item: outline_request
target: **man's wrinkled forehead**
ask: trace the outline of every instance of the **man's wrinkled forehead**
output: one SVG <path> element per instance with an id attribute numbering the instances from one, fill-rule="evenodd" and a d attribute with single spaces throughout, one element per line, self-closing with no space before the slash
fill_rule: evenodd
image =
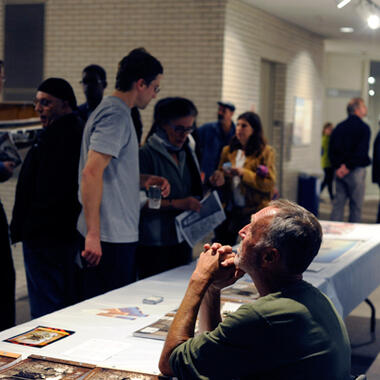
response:
<path id="1" fill-rule="evenodd" d="M 274 217 L 279 211 L 278 209 L 272 206 L 269 206 L 262 209 L 256 213 L 251 216 L 251 224 L 255 224 L 256 223 L 260 220 L 265 219 L 269 217 Z"/>
<path id="2" fill-rule="evenodd" d="M 251 219 L 250 228 L 252 232 L 257 231 L 264 229 L 266 230 L 269 225 L 271 224 L 273 217 L 277 214 L 279 210 L 275 207 L 269 206 L 259 211 L 251 216 Z"/>

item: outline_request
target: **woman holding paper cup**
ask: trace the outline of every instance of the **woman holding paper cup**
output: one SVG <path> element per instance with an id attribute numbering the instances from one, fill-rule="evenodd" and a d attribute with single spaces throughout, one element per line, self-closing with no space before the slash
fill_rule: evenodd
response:
<path id="1" fill-rule="evenodd" d="M 215 230 L 215 241 L 225 244 L 235 245 L 239 229 L 250 222 L 251 215 L 267 205 L 272 198 L 275 184 L 275 156 L 272 147 L 267 144 L 263 133 L 261 121 L 258 115 L 253 112 L 245 112 L 238 117 L 236 132 L 229 145 L 223 148 L 218 169 L 210 178 L 211 184 L 222 189 L 227 219 Z"/>
<path id="2" fill-rule="evenodd" d="M 174 97 L 160 100 L 155 106 L 154 115 L 154 123 L 145 143 L 140 150 L 140 173 L 163 176 L 168 180 L 171 186 L 171 191 L 168 197 L 160 201 L 154 197 L 154 189 L 148 189 L 148 200 L 141 211 L 139 245 L 137 253 L 139 278 L 144 278 L 190 262 L 192 258 L 192 249 L 188 244 L 177 237 L 175 222 L 176 215 L 188 210 L 199 212 L 201 205 L 200 200 L 203 196 L 199 165 L 194 148 L 194 141 L 190 135 L 195 128 L 195 119 L 197 115 L 197 109 L 191 101 L 184 98 Z"/>

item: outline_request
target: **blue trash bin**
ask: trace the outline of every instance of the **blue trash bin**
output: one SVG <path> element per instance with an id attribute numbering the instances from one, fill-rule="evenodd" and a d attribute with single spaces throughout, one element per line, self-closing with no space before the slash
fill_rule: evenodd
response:
<path id="1" fill-rule="evenodd" d="M 319 179 L 317 176 L 304 173 L 300 173 L 298 177 L 298 190 L 297 203 L 314 214 L 314 215 L 318 217 L 319 209 L 319 191 L 320 193 Z"/>

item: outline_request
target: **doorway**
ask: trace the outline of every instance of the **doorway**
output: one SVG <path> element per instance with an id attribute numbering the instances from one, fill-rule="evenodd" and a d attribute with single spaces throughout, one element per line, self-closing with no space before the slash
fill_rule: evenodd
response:
<path id="1" fill-rule="evenodd" d="M 260 105 L 259 114 L 261 118 L 263 126 L 263 131 L 268 143 L 275 149 L 276 157 L 276 166 L 277 178 L 276 185 L 281 196 L 283 192 L 283 173 L 284 163 L 287 159 L 289 147 L 286 146 L 285 131 L 285 117 L 286 69 L 286 64 L 270 61 L 262 58 L 261 62 L 260 85 Z"/>
<path id="2" fill-rule="evenodd" d="M 264 135 L 270 145 L 273 145 L 273 127 L 275 100 L 275 63 L 264 59 L 261 61 L 260 100 L 260 112 L 259 112 L 262 122 Z"/>

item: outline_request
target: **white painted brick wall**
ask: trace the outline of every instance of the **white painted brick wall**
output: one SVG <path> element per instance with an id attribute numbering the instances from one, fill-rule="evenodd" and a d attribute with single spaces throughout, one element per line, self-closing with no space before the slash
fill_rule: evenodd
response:
<path id="1" fill-rule="evenodd" d="M 49 0 L 46 4 L 46 27 L 45 76 L 62 76 L 70 81 L 81 103 L 84 99 L 79 82 L 82 68 L 91 63 L 101 64 L 107 71 L 109 87 L 107 94 L 113 89 L 117 63 L 133 48 L 143 46 L 160 60 L 164 67 L 165 74 L 159 98 L 176 95 L 192 98 L 199 110 L 199 123 L 215 118 L 216 110 L 215 102 L 219 99 L 222 85 L 223 34 L 225 6 L 225 0 L 209 0 L 205 1 L 193 0 L 162 0 L 158 1 L 144 0 L 133 1 L 129 0 Z M 142 114 L 145 130 L 149 129 L 152 119 L 153 101 Z"/>
<path id="2" fill-rule="evenodd" d="M 282 196 L 292 199 L 296 199 L 297 176 L 300 171 L 319 171 L 320 137 L 320 132 L 322 124 L 322 109 L 323 85 L 322 81 L 323 51 L 323 41 L 320 37 L 294 26 L 238 0 L 230 0 L 227 5 L 226 12 L 225 45 L 223 73 L 223 97 L 232 100 L 237 106 L 236 115 L 254 107 L 260 114 L 260 69 L 261 59 L 282 63 L 286 65 L 284 95 L 284 106 L 280 96 L 276 95 L 276 107 L 284 109 L 285 113 L 281 116 L 275 115 L 275 119 L 279 120 L 283 119 L 284 125 L 293 121 L 294 100 L 295 96 L 313 100 L 313 107 L 312 145 L 305 147 L 292 147 L 291 152 L 291 161 L 284 163 L 283 184 L 283 191 Z M 285 141 L 289 141 L 289 136 L 285 136 Z"/>
<path id="3" fill-rule="evenodd" d="M 117 64 L 131 49 L 142 46 L 159 59 L 164 67 L 165 75 L 158 98 L 169 96 L 184 96 L 193 100 L 199 111 L 199 124 L 216 118 L 216 101 L 220 98 L 222 83 L 223 30 L 226 0 L 50 0 L 45 2 L 45 25 L 44 78 L 53 76 L 62 77 L 69 81 L 73 87 L 79 103 L 85 100 L 79 82 L 82 70 L 87 64 L 95 63 L 103 66 L 107 70 L 108 88 L 105 95 L 110 95 L 114 87 Z M 0 185 L 0 193 L 9 217 L 13 206 L 16 178 Z M 154 101 L 141 113 L 146 133 L 149 129 L 152 121 Z M 0 46 L 3 47 L 3 24 L 4 0 L 0 1 Z"/>
<path id="4" fill-rule="evenodd" d="M 292 121 L 294 97 L 298 96 L 312 99 L 314 106 L 312 145 L 306 148 L 292 148 L 292 160 L 284 164 L 284 196 L 295 199 L 297 173 L 302 170 L 319 170 L 319 154 L 321 118 L 323 43 L 321 38 L 256 9 L 238 0 L 50 0 L 45 3 L 46 16 L 45 31 L 44 77 L 57 76 L 67 79 L 73 86 L 79 102 L 85 100 L 79 82 L 82 70 L 87 64 L 96 63 L 102 65 L 107 72 L 109 86 L 105 94 L 110 94 L 113 88 L 117 65 L 121 58 L 135 47 L 143 46 L 160 60 L 164 66 L 165 74 L 159 98 L 178 95 L 191 98 L 199 109 L 198 125 L 216 119 L 216 101 L 222 98 L 236 102 L 237 113 L 250 109 L 253 104 L 259 112 L 260 66 L 261 58 L 286 64 L 284 83 L 286 87 L 278 90 L 276 112 L 288 123 Z M 12 208 L 13 181 L 1 185 L 1 194 L 7 210 Z M 146 133 L 152 121 L 153 102 L 141 113 Z M 0 27 L 3 22 L 4 6 L 0 6 Z M 3 46 L 3 34 L 0 28 L 0 46 Z"/>

